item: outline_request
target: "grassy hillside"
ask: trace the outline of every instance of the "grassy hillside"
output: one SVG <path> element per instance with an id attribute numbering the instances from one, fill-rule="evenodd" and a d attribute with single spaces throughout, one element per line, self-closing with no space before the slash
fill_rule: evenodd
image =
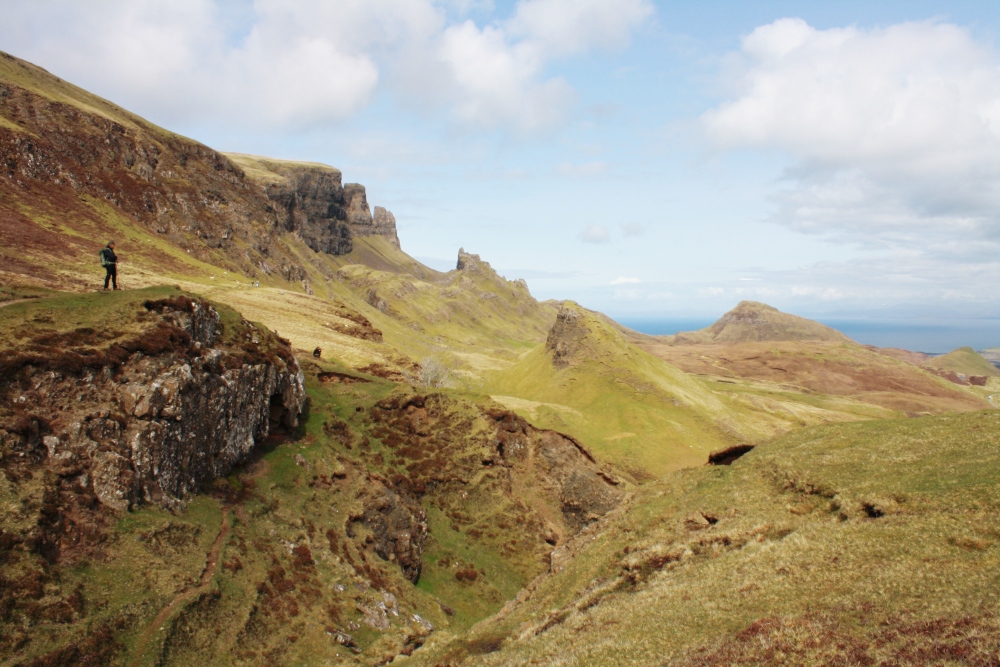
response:
<path id="1" fill-rule="evenodd" d="M 804 430 L 761 445 L 729 467 L 706 467 L 676 472 L 640 490 L 629 509 L 606 519 L 599 530 L 571 544 L 553 572 L 532 586 L 528 595 L 480 625 L 465 639 L 440 643 L 415 655 L 412 664 L 467 665 L 567 664 L 572 665 L 883 664 L 988 664 L 1000 652 L 1000 582 L 994 574 L 1000 563 L 1000 534 L 991 518 L 1000 507 L 1000 493 L 995 482 L 1000 469 L 1000 413 L 982 413 L 826 426 Z"/>
<path id="2" fill-rule="evenodd" d="M 70 106 L 88 114 L 94 114 L 135 129 L 140 129 L 165 136 L 178 136 L 98 96 L 57 77 L 37 66 L 0 51 L 0 80 L 20 87 L 54 102 Z M 31 130 L 15 117 L 9 117 L 3 106 L 0 106 L 0 117 L 3 121 L 3 125 L 9 129 L 30 134 Z"/>
<path id="3" fill-rule="evenodd" d="M 59 476 L 65 457 L 53 460 L 34 452 L 29 463 L 7 437 L 20 427 L 0 408 L 0 620 L 0 664 L 218 665 L 313 664 L 318 660 L 380 664 L 420 646 L 430 632 L 457 635 L 498 609 L 547 568 L 550 551 L 620 501 L 626 488 L 608 469 L 597 466 L 571 440 L 535 429 L 486 398 L 443 392 L 426 392 L 336 363 L 302 357 L 311 404 L 295 437 L 273 436 L 258 445 L 254 460 L 187 499 L 186 508 L 171 513 L 148 504 L 133 512 L 112 514 Z M 144 300 L 179 296 L 173 287 L 96 294 L 50 294 L 0 308 L 0 366 L 30 352 L 46 372 L 72 373 L 49 363 L 71 345 L 87 358 L 136 337 L 150 327 L 141 307 Z M 224 340 L 240 345 L 251 338 L 232 310 L 220 305 Z M 50 537 L 65 530 L 80 537 L 67 548 L 52 549 Z M 266 347 L 273 337 L 259 325 L 251 336 Z M 111 400 L 102 415 L 116 416 L 121 408 Z"/>
<path id="4" fill-rule="evenodd" d="M 967 375 L 982 375 L 996 377 L 1000 376 L 1000 371 L 989 361 L 970 347 L 962 347 L 946 354 L 931 358 L 924 364 L 930 367 Z"/>
<path id="5" fill-rule="evenodd" d="M 602 316 L 570 304 L 565 308 L 579 319 L 573 331 L 550 334 L 549 342 L 525 351 L 516 365 L 488 375 L 482 390 L 533 421 L 575 435 L 594 449 L 596 453 L 644 478 L 643 470 L 655 477 L 669 470 L 701 463 L 708 452 L 736 442 L 756 442 L 812 424 L 890 418 L 907 414 L 988 408 L 990 404 L 981 396 L 907 364 L 850 343 L 822 342 L 749 343 L 738 345 L 669 345 L 629 336 Z M 568 364 L 560 365 L 553 350 L 561 335 L 575 345 Z"/>
<path id="6" fill-rule="evenodd" d="M 763 341 L 821 341 L 850 342 L 849 338 L 840 332 L 812 320 L 781 312 L 766 304 L 750 301 L 743 301 L 709 327 L 695 332 L 684 332 L 671 336 L 655 337 L 674 344 L 709 343 L 737 343 Z"/>
<path id="7" fill-rule="evenodd" d="M 560 368 L 554 361 L 550 346 L 541 344 L 525 351 L 515 365 L 488 375 L 483 388 L 497 400 L 542 426 L 568 432 L 588 444 L 598 456 L 616 463 L 641 480 L 702 461 L 708 452 L 743 437 L 724 404 L 706 387 L 675 368 L 629 345 L 615 329 L 572 303 L 564 309 L 578 318 L 571 333 L 581 335 L 571 361 Z"/>
<path id="8" fill-rule="evenodd" d="M 790 391 L 815 395 L 820 394 L 848 398 L 855 402 L 907 415 L 930 414 L 956 410 L 974 410 L 989 407 L 978 394 L 887 354 L 852 343 L 822 342 L 763 342 L 759 343 L 674 345 L 657 342 L 639 342 L 642 348 L 690 373 L 722 379 L 748 379 L 772 383 Z"/>

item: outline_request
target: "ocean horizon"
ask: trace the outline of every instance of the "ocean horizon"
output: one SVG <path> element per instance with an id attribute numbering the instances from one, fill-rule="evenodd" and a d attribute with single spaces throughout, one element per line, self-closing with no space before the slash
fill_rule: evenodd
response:
<path id="1" fill-rule="evenodd" d="M 943 354 L 960 347 L 969 346 L 976 350 L 1000 347 L 1000 319 L 956 320 L 947 322 L 918 320 L 884 319 L 833 319 L 815 318 L 820 322 L 843 333 L 859 343 L 881 347 L 893 347 L 932 354 Z M 614 319 L 624 326 L 648 335 L 671 335 L 685 331 L 693 331 L 710 326 L 716 320 L 712 318 L 659 318 L 623 317 Z"/>

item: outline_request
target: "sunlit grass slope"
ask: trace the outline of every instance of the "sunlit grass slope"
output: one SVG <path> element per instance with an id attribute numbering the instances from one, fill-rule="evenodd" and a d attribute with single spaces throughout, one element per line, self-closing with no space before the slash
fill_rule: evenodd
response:
<path id="1" fill-rule="evenodd" d="M 575 435 L 593 449 L 597 455 L 618 464 L 640 479 L 670 470 L 701 463 L 709 451 L 730 444 L 744 436 L 732 413 L 709 388 L 672 366 L 628 344 L 610 324 L 574 304 L 567 304 L 559 319 L 570 313 L 573 323 L 566 329 L 557 324 L 546 345 L 539 345 L 524 354 L 516 365 L 489 375 L 484 387 L 494 398 L 543 426 Z M 554 360 L 553 347 L 561 336 L 574 341 L 568 362 L 561 366 Z"/>
<path id="2" fill-rule="evenodd" d="M 815 424 L 896 417 L 900 412 L 849 397 L 827 394 L 772 380 L 749 377 L 690 374 L 634 345 L 615 324 L 602 315 L 568 304 L 565 312 L 574 313 L 578 323 L 570 333 L 557 324 L 546 345 L 539 345 L 524 353 L 516 365 L 488 375 L 483 388 L 508 407 L 545 426 L 573 434 L 609 460 L 628 469 L 638 478 L 704 462 L 706 453 L 738 441 L 756 442 L 791 430 Z M 565 365 L 557 363 L 554 352 L 561 338 L 579 338 Z"/>
<path id="3" fill-rule="evenodd" d="M 728 467 L 704 467 L 676 472 L 640 489 L 632 505 L 568 548 L 555 571 L 536 584 L 523 602 L 478 625 L 468 637 L 422 651 L 411 664 L 468 665 L 564 664 L 569 665 L 893 664 L 991 664 L 1000 650 L 1000 578 L 1000 530 L 993 519 L 1000 508 L 1000 414 L 990 411 L 914 419 L 831 425 L 799 431 L 762 445 Z"/>
<path id="4" fill-rule="evenodd" d="M 176 136 L 172 133 L 159 127 L 140 117 L 102 98 L 59 78 L 52 76 L 42 68 L 4 53 L 0 51 L 0 79 L 11 83 L 56 102 L 75 107 L 87 113 L 99 115 L 127 126 L 165 135 Z M 5 127 L 19 131 L 26 131 L 14 121 L 5 120 L 0 113 L 0 122 L 4 122 Z"/>
<path id="5" fill-rule="evenodd" d="M 381 237 L 354 238 L 354 251 L 342 257 L 318 254 L 287 236 L 287 247 L 302 257 L 313 294 L 307 294 L 287 285 L 272 284 L 256 289 L 237 276 L 216 271 L 208 278 L 182 281 L 184 287 L 239 309 L 279 332 L 301 350 L 323 347 L 324 354 L 357 369 L 373 363 L 409 373 L 418 365 L 434 359 L 448 370 L 450 384 L 477 388 L 485 371 L 511 366 L 522 351 L 543 340 L 555 316 L 555 306 L 536 302 L 522 281 L 509 281 L 497 275 L 487 264 L 470 255 L 464 267 L 444 274 L 428 269 Z M 366 318 L 382 335 L 382 342 L 365 340 L 342 333 L 352 323 L 344 318 L 345 308 Z"/>
<path id="6" fill-rule="evenodd" d="M 925 362 L 927 366 L 966 375 L 973 375 L 1000 376 L 1000 371 L 989 361 L 970 347 L 962 347 L 945 354 L 931 359 Z"/>

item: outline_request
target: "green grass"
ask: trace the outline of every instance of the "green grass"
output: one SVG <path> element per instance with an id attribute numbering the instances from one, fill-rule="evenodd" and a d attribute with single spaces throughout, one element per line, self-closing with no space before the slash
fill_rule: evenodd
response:
<path id="1" fill-rule="evenodd" d="M 970 347 L 962 347 L 940 356 L 927 360 L 926 365 L 946 371 L 952 371 L 966 375 L 983 375 L 996 377 L 1000 375 L 1000 371 L 985 358 Z"/>
<path id="2" fill-rule="evenodd" d="M 28 290 L 24 293 L 31 293 L 47 297 L 13 304 L 0 309 L 0 349 L 11 349 L 21 346 L 41 333 L 64 333 L 83 328 L 99 330 L 107 341 L 123 339 L 134 335 L 143 330 L 146 324 L 137 317 L 141 310 L 141 304 L 147 300 L 164 298 L 181 294 L 176 288 L 162 286 L 138 290 L 79 294 L 54 292 L 43 290 Z"/>
<path id="3" fill-rule="evenodd" d="M 511 367 L 488 376 L 482 389 L 543 426 L 571 434 L 586 443 L 597 455 L 622 467 L 640 479 L 660 475 L 670 470 L 702 463 L 710 452 L 746 436 L 736 428 L 728 428 L 733 412 L 700 381 L 685 374 L 678 369 L 632 346 L 611 326 L 580 309 L 588 331 L 582 353 L 568 366 L 559 370 L 553 365 L 551 353 L 541 344 L 525 354 Z"/>
<path id="4" fill-rule="evenodd" d="M 639 665 L 682 664 L 694 655 L 750 655 L 754 649 L 739 633 L 762 619 L 801 628 L 797 646 L 813 646 L 798 659 L 798 664 L 826 664 L 837 651 L 870 651 L 879 628 L 926 622 L 945 624 L 967 618 L 992 643 L 1000 638 L 990 619 L 1000 606 L 1000 532 L 990 517 L 1000 508 L 1000 415 L 992 411 L 915 419 L 830 425 L 803 430 L 764 444 L 729 467 L 705 467 L 673 473 L 641 489 L 630 509 L 609 520 L 593 541 L 581 542 L 562 571 L 544 578 L 524 604 L 481 624 L 463 640 L 429 650 L 413 663 L 430 665 L 443 654 L 467 655 L 478 638 L 497 637 L 505 641 L 503 650 L 462 664 L 504 665 L 561 662 L 578 665 Z M 918 633 L 893 640 L 909 650 L 927 649 L 947 638 Z M 690 530 L 684 521 L 697 512 L 718 519 L 708 530 Z"/>

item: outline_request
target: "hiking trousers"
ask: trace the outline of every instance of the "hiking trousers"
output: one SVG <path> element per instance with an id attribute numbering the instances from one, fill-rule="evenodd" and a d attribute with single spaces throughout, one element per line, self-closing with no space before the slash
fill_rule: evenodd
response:
<path id="1" fill-rule="evenodd" d="M 107 271 L 104 283 L 104 289 L 108 289 L 109 283 L 110 281 L 113 285 L 114 289 L 118 289 L 117 280 L 117 265 L 113 263 L 106 265 L 106 271 Z"/>

